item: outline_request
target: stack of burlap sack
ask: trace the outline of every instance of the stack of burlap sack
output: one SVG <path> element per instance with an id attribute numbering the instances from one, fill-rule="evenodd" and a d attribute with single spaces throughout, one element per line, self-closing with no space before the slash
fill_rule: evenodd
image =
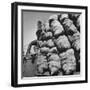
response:
<path id="1" fill-rule="evenodd" d="M 61 75 L 68 75 L 76 73 L 74 72 L 79 72 L 80 66 L 80 14 L 62 13 L 59 15 L 52 15 L 44 24 L 42 21 L 38 21 L 36 36 L 37 34 L 37 44 L 34 45 L 34 52 L 32 52 L 32 49 L 30 53 L 35 57 L 34 60 L 37 66 L 36 76 L 44 76 Z M 30 45 L 33 46 L 33 45 L 34 44 Z"/>

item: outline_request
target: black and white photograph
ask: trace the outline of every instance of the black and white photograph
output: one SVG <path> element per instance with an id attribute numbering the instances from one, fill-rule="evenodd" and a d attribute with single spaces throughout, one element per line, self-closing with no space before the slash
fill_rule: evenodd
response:
<path id="1" fill-rule="evenodd" d="M 15 37 L 17 41 L 15 49 L 14 48 L 17 61 L 12 61 L 15 62 L 13 69 L 15 73 L 12 76 L 12 78 L 15 78 L 13 82 L 13 86 L 20 86 L 18 85 L 24 86 L 35 85 L 53 84 L 57 83 L 58 84 L 70 83 L 87 82 L 86 78 L 87 76 L 87 50 L 87 40 L 86 42 L 87 27 L 86 22 L 87 24 L 87 20 L 86 13 L 87 7 L 71 6 L 67 6 L 66 4 L 66 7 L 62 5 L 57 5 L 57 7 L 54 6 L 56 5 L 51 5 L 43 4 L 39 5 L 39 4 L 16 3 L 12 4 L 14 12 L 16 12 L 12 15 L 15 15 L 15 13 L 17 13 L 13 20 L 13 24 L 15 21 L 15 29 L 12 31 L 16 30 Z"/>
<path id="2" fill-rule="evenodd" d="M 22 23 L 23 34 L 22 39 L 23 37 L 23 42 L 22 62 L 22 77 L 26 77 L 45 76 L 58 76 L 71 75 L 80 74 L 80 25 L 80 19 L 81 13 L 69 13 L 65 12 L 55 13 L 46 12 L 26 11 L 22 11 L 22 16 L 23 22 Z"/>

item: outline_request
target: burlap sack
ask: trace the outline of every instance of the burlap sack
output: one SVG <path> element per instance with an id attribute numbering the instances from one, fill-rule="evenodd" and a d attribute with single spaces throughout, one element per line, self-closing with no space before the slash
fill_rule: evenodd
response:
<path id="1" fill-rule="evenodd" d="M 80 33 L 78 32 L 72 35 L 68 35 L 68 37 L 71 43 L 72 43 L 72 47 L 77 51 L 81 50 L 80 49 Z"/>
<path id="2" fill-rule="evenodd" d="M 53 32 L 62 27 L 60 24 L 60 22 L 56 20 L 52 21 L 52 23 L 50 25 Z"/>
<path id="3" fill-rule="evenodd" d="M 49 62 L 48 61 L 49 67 L 51 74 L 52 75 L 57 72 L 58 72 L 58 71 L 61 67 L 61 61 L 58 55 L 59 54 L 50 54 L 52 55 L 48 58 Z"/>
<path id="4" fill-rule="evenodd" d="M 67 37 L 65 35 L 61 35 L 63 36 L 60 36 L 56 39 L 55 40 L 56 45 L 59 51 L 62 51 L 71 47 L 70 42 L 69 42 Z"/>
<path id="5" fill-rule="evenodd" d="M 47 45 L 46 46 L 51 48 L 55 46 L 53 41 L 54 40 L 51 39 L 47 40 Z"/>
<path id="6" fill-rule="evenodd" d="M 47 54 L 49 52 L 49 48 L 47 47 L 42 47 L 41 49 L 40 47 L 40 52 L 44 54 Z"/>
<path id="7" fill-rule="evenodd" d="M 59 54 L 61 55 L 58 56 L 60 56 L 62 68 L 64 72 L 64 74 L 69 74 L 75 71 L 76 69 L 76 60 L 74 54 L 74 50 L 73 49 L 69 49 L 65 52 Z"/>
<path id="8" fill-rule="evenodd" d="M 51 53 L 57 53 L 58 51 L 56 47 L 52 47 L 49 51 Z"/>
<path id="9" fill-rule="evenodd" d="M 61 22 L 65 19 L 69 18 L 68 14 L 63 14 L 63 13 L 59 15 L 59 21 Z"/>
<path id="10" fill-rule="evenodd" d="M 48 67 L 48 65 L 46 57 L 47 56 L 39 55 L 36 57 L 36 61 L 35 59 L 36 62 L 38 73 L 43 73 L 45 68 L 46 70 Z"/>
<path id="11" fill-rule="evenodd" d="M 53 15 L 49 17 L 49 20 L 58 20 L 58 15 Z"/>

